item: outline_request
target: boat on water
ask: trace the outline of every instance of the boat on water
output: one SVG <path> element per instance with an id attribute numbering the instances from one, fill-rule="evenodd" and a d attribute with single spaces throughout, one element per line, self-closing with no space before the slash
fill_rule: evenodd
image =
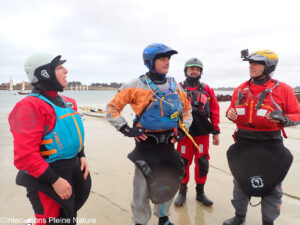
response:
<path id="1" fill-rule="evenodd" d="M 22 85 L 21 91 L 18 91 L 18 94 L 23 95 L 28 95 L 31 93 L 29 91 L 25 91 L 25 80 L 24 82 L 23 80 Z"/>
<path id="2" fill-rule="evenodd" d="M 29 95 L 30 93 L 31 92 L 26 92 L 18 91 L 18 94 L 23 95 Z"/>
<path id="3" fill-rule="evenodd" d="M 12 92 L 13 90 L 13 81 L 14 80 L 10 79 L 9 91 Z"/>
<path id="4" fill-rule="evenodd" d="M 82 112 L 84 115 L 98 117 L 102 117 L 104 118 L 106 114 L 106 112 L 104 110 L 90 107 L 88 106 L 82 106 L 84 107 L 79 107 L 80 110 L 82 110 Z"/>

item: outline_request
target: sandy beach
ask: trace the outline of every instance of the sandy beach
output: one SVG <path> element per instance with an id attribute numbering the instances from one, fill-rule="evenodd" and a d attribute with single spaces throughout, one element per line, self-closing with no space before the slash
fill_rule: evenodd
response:
<path id="1" fill-rule="evenodd" d="M 103 118 L 84 116 L 85 133 L 85 151 L 89 162 L 92 179 L 92 191 L 88 200 L 84 206 L 79 212 L 78 216 L 80 224 L 119 225 L 132 224 L 130 204 L 132 196 L 132 182 L 134 166 L 127 158 L 127 154 L 133 149 L 134 143 L 133 139 L 125 137 L 117 131 Z M 208 208 L 201 205 L 195 198 L 195 183 L 193 179 L 193 165 L 191 169 L 191 177 L 188 187 L 187 203 L 182 208 L 171 207 L 171 221 L 177 225 L 214 225 L 221 224 L 226 219 L 234 215 L 234 210 L 231 203 L 233 183 L 231 174 L 227 163 L 226 154 L 227 149 L 233 143 L 232 134 L 236 126 L 224 117 L 229 102 L 221 102 L 221 126 L 220 146 L 210 146 L 210 169 L 205 190 L 208 196 L 214 201 L 214 205 Z M 0 195 L 1 210 L 0 215 L 0 224 L 14 224 L 5 221 L 10 218 L 34 218 L 33 211 L 29 202 L 26 197 L 24 188 L 15 185 L 16 169 L 13 164 L 13 139 L 7 122 L 8 114 L 3 112 L 0 116 L 0 139 L 2 143 L 0 163 L 0 186 L 1 190 Z M 274 223 L 280 225 L 295 225 L 300 224 L 300 146 L 300 125 L 296 128 L 287 128 L 286 132 L 289 138 L 284 141 L 286 146 L 292 153 L 295 159 L 283 185 L 284 194 L 280 217 Z M 254 208 L 249 206 L 245 225 L 261 225 L 261 219 L 260 206 Z M 124 115 L 130 122 L 134 115 L 129 108 L 125 108 Z M 157 218 L 152 217 L 148 225 L 157 225 Z M 253 198 L 252 203 L 259 203 L 259 198 Z"/>

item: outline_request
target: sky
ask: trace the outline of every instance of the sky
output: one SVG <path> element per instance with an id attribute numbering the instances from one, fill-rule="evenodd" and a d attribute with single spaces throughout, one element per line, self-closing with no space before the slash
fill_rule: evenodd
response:
<path id="1" fill-rule="evenodd" d="M 142 53 L 145 47 L 152 43 L 163 43 L 178 51 L 178 55 L 171 56 L 169 75 L 173 76 L 178 82 L 184 80 L 184 62 L 193 57 L 199 58 L 204 63 L 204 70 L 201 80 L 213 87 L 234 87 L 249 79 L 249 63 L 241 61 L 240 50 L 248 48 L 250 53 L 257 50 L 266 49 L 276 52 L 279 57 L 279 62 L 273 77 L 287 83 L 293 87 L 300 86 L 300 23 L 299 8 L 296 0 L 253 0 L 249 1 L 235 0 L 212 0 L 208 1 L 198 0 L 91 0 L 0 0 L 0 83 L 6 83 L 12 78 L 16 83 L 27 79 L 24 69 L 24 62 L 32 54 L 38 52 L 46 52 L 56 55 L 60 55 L 68 61 L 64 64 L 68 71 L 68 81 L 79 81 L 85 84 L 119 82 L 127 82 L 147 72 L 147 68 L 143 64 Z"/>

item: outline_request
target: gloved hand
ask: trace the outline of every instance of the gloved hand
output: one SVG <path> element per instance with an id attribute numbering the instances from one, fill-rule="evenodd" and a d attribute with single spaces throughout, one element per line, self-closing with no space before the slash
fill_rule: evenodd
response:
<path id="1" fill-rule="evenodd" d="M 130 128 L 127 124 L 123 126 L 122 126 L 119 131 L 125 135 L 125 136 L 132 137 L 136 137 L 141 135 L 145 132 L 145 128 L 140 127 L 136 127 Z"/>
<path id="2" fill-rule="evenodd" d="M 179 142 L 180 142 L 181 139 L 187 135 L 183 132 L 183 130 L 179 128 L 177 129 L 175 129 L 174 132 L 174 137 L 178 143 Z"/>
<path id="3" fill-rule="evenodd" d="M 216 130 L 211 124 L 211 132 L 213 135 L 218 134 L 220 134 L 220 130 Z"/>
<path id="4" fill-rule="evenodd" d="M 276 110 L 277 111 L 273 111 L 270 113 L 270 117 L 281 122 L 279 123 L 284 126 L 285 126 L 289 123 L 289 119 L 288 117 L 283 115 L 282 111 Z"/>

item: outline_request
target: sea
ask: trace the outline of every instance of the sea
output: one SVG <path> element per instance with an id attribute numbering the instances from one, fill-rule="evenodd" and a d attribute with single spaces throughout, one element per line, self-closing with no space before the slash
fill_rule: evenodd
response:
<path id="1" fill-rule="evenodd" d="M 90 90 L 92 91 L 65 91 L 61 93 L 61 94 L 75 99 L 77 103 L 78 106 L 87 106 L 104 109 L 106 108 L 107 103 L 111 101 L 116 93 L 117 93 L 117 90 L 99 90 L 95 91 Z M 25 95 L 19 95 L 17 90 L 15 91 L 7 91 L 4 90 L 0 91 L 0 114 L 5 114 L 10 112 L 13 108 L 15 104 L 23 98 L 27 96 Z M 232 95 L 233 91 L 215 91 L 215 94 L 230 95 Z"/>

